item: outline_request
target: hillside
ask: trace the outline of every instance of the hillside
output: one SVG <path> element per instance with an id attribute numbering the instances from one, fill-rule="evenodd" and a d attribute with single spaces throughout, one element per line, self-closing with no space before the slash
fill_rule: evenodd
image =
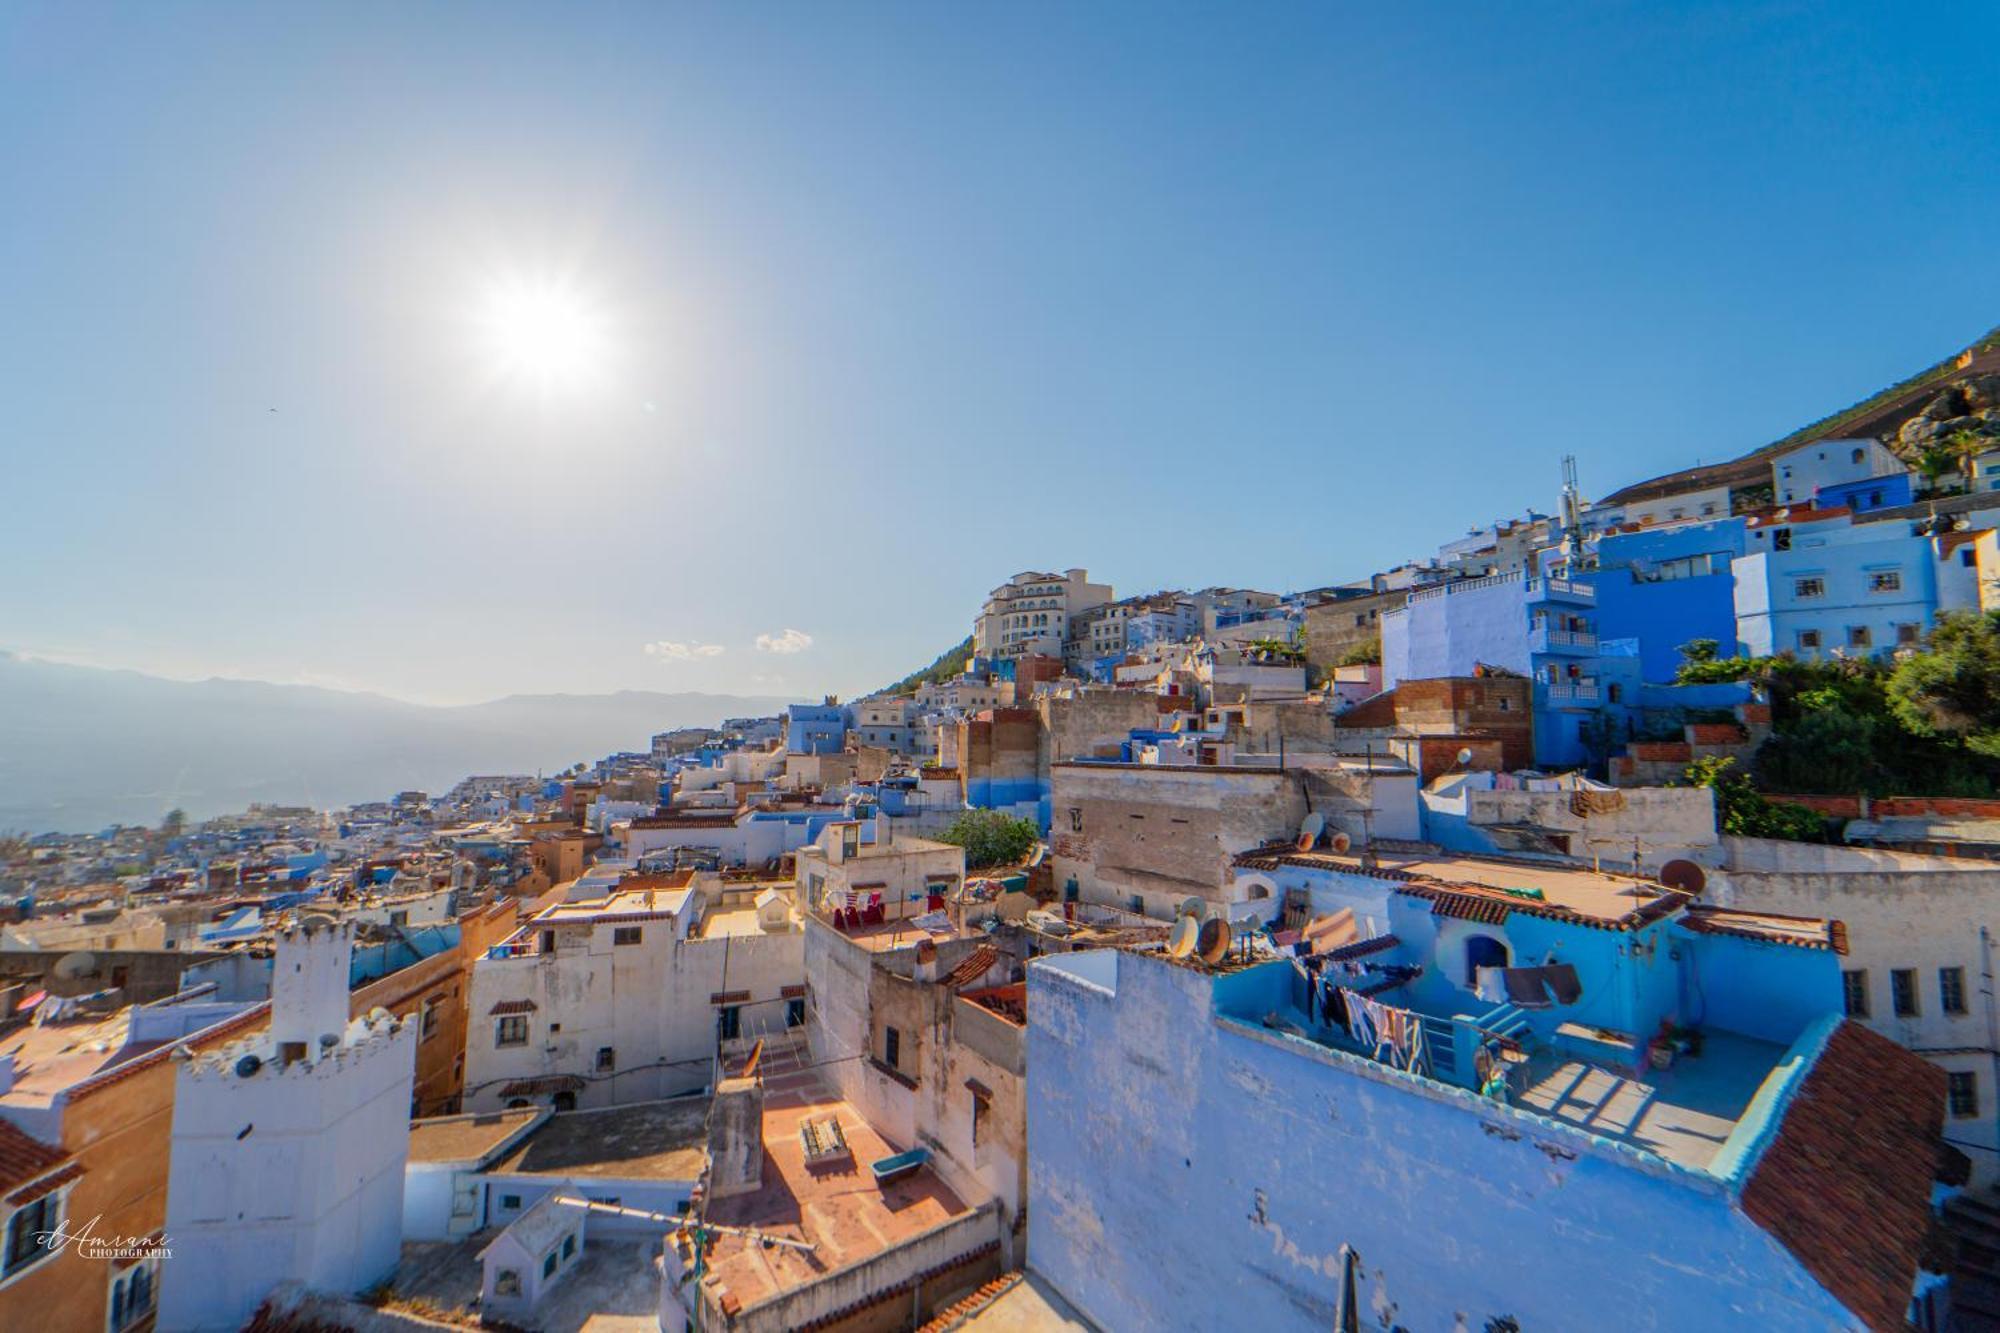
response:
<path id="1" fill-rule="evenodd" d="M 1685 469 L 1627 486 L 1602 498 L 1601 504 L 1626 504 L 1717 486 L 1744 487 L 1768 478 L 1769 460 L 1775 455 L 1817 439 L 1870 437 L 1893 443 L 1903 424 L 1920 415 L 1948 385 L 2000 373 L 2000 328 L 1994 328 L 1966 348 L 1843 409 L 1725 463 Z"/>
<path id="2" fill-rule="evenodd" d="M 617 750 L 642 749 L 654 731 L 714 723 L 726 715 L 772 713 L 788 702 L 780 698 L 703 694 L 520 695 L 462 707 L 427 707 L 377 695 L 239 680 L 175 681 L 138 673 L 55 664 L 0 653 L 0 831 L 92 831 L 113 822 L 151 824 L 176 805 L 197 819 L 241 809 L 253 801 L 297 802 L 327 807 L 387 797 L 402 788 L 442 791 L 471 773 L 552 771 Z"/>
<path id="3" fill-rule="evenodd" d="M 972 657 L 972 639 L 969 635 L 957 645 L 941 654 L 928 666 L 910 674 L 882 691 L 887 694 L 902 694 L 912 692 L 924 684 L 937 683 L 962 673 Z"/>

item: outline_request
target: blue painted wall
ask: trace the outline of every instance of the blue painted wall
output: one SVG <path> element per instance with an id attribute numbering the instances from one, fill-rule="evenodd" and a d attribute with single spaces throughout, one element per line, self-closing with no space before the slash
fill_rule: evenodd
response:
<path id="1" fill-rule="evenodd" d="M 1736 617 L 1733 575 L 1728 572 L 1697 577 L 1637 583 L 1630 569 L 1600 571 L 1597 577 L 1599 634 L 1602 639 L 1637 639 L 1641 676 L 1648 682 L 1670 682 L 1682 662 L 1678 646 L 1698 637 L 1718 640 L 1720 656 L 1737 655 Z"/>
<path id="2" fill-rule="evenodd" d="M 1910 504 L 1915 499 L 1912 475 L 1901 473 L 1818 487 L 1815 503 L 1818 508 L 1848 507 L 1858 513 Z"/>
<path id="3" fill-rule="evenodd" d="M 1524 1329 L 1760 1329 L 1789 1333 L 1849 1326 L 1843 1311 L 1774 1240 L 1741 1215 L 1722 1182 L 1619 1149 L 1580 1132 L 1276 1033 L 1216 1018 L 1207 973 L 1146 955 L 1114 954 L 1108 968 L 1069 954 L 1029 966 L 1028 1088 L 1029 1210 L 1037 1231 L 1030 1263 L 1101 1328 L 1326 1330 L 1334 1319 L 1345 1243 L 1360 1255 L 1363 1327 L 1477 1331 L 1504 1315 Z"/>

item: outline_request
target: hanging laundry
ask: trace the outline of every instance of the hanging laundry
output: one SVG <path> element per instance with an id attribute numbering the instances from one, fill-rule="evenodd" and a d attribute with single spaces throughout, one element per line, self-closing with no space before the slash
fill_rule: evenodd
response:
<path id="1" fill-rule="evenodd" d="M 1487 1003 L 1500 1004 L 1507 1002 L 1508 996 L 1505 976 L 1506 968 L 1483 966 L 1477 969 L 1475 993 L 1479 999 Z"/>

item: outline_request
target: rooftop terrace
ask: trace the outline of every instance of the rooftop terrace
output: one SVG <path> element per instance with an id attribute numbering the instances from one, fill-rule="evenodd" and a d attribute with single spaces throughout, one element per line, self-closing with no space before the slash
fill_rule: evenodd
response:
<path id="1" fill-rule="evenodd" d="M 686 1097 L 555 1114 L 516 1150 L 491 1168 L 494 1173 L 630 1179 L 696 1180 L 706 1164 L 708 1098 Z"/>
<path id="2" fill-rule="evenodd" d="M 927 1167 L 889 1186 L 875 1183 L 869 1165 L 912 1145 L 890 1145 L 811 1068 L 800 1066 L 796 1048 L 783 1047 L 767 1052 L 761 1068 L 765 1091 L 762 1133 L 764 1152 L 762 1183 L 753 1192 L 708 1202 L 704 1217 L 708 1222 L 755 1228 L 771 1234 L 811 1242 L 811 1253 L 724 1235 L 716 1239 L 707 1259 L 707 1273 L 745 1308 L 822 1278 L 832 1271 L 879 1255 L 939 1224 L 973 1211 Z M 851 1159 L 808 1167 L 798 1131 L 802 1119 L 837 1116 L 852 1152 Z"/>

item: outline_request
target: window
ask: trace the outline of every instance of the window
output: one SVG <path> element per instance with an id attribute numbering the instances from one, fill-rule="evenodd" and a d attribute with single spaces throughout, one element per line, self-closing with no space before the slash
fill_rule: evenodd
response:
<path id="1" fill-rule="evenodd" d="M 576 1238 L 573 1233 L 564 1237 L 562 1248 L 562 1257 L 567 1260 L 574 1256 L 576 1245 Z"/>
<path id="2" fill-rule="evenodd" d="M 638 945 L 642 942 L 643 934 L 643 928 L 638 926 L 614 927 L 613 938 L 614 946 Z"/>
<path id="3" fill-rule="evenodd" d="M 1959 556 L 1960 562 L 1963 567 L 1973 568 L 1977 566 L 1976 550 L 1972 547 L 1968 546 L 1961 549 Z"/>
<path id="4" fill-rule="evenodd" d="M 407 909 L 399 909 L 390 911 L 389 921 L 392 926 L 404 926 L 408 924 L 409 913 Z"/>
<path id="5" fill-rule="evenodd" d="M 420 1039 L 428 1039 L 437 1033 L 439 1025 L 439 1014 L 442 1003 L 441 997 L 434 996 L 427 998 L 422 1006 Z"/>
<path id="6" fill-rule="evenodd" d="M 508 1297 L 519 1296 L 521 1287 L 519 1271 L 511 1269 L 503 1269 L 497 1274 L 495 1282 L 495 1295 Z"/>
<path id="7" fill-rule="evenodd" d="M 1792 534 L 1789 528 L 1772 530 L 1772 547 L 1774 551 L 1789 551 L 1792 546 Z"/>
<path id="8" fill-rule="evenodd" d="M 1891 973 L 1893 1011 L 1897 1017 L 1915 1017 L 1919 1015 L 1918 995 L 1914 969 L 1894 969 Z"/>
<path id="9" fill-rule="evenodd" d="M 1866 969 L 1842 971 L 1842 978 L 1845 1012 L 1849 1017 L 1866 1019 L 1870 1011 Z"/>
<path id="10" fill-rule="evenodd" d="M 1800 599 L 1812 599 L 1824 596 L 1825 587 L 1823 578 L 1815 576 L 1795 578 L 1794 595 Z"/>
<path id="11" fill-rule="evenodd" d="M 1611 703 L 1620 703 L 1622 690 L 1620 683 L 1612 683 L 1607 686 L 1607 701 Z"/>
<path id="12" fill-rule="evenodd" d="M 1847 634 L 1847 639 L 1849 647 L 1866 649 L 1871 645 L 1871 632 L 1868 626 L 1849 626 Z"/>
<path id="13" fill-rule="evenodd" d="M 1468 988 L 1477 987 L 1479 969 L 1486 967 L 1508 967 L 1509 953 L 1505 943 L 1491 936 L 1483 935 L 1472 935 L 1467 938 L 1465 948 L 1465 984 Z"/>
<path id="14" fill-rule="evenodd" d="M 793 1028 L 803 1026 L 806 1019 L 806 1002 L 804 998 L 795 998 L 787 1001 L 786 1020 L 786 1027 Z"/>
<path id="15" fill-rule="evenodd" d="M 1797 645 L 1800 650 L 1816 650 L 1821 647 L 1822 637 L 1819 630 L 1800 630 L 1797 634 Z"/>
<path id="16" fill-rule="evenodd" d="M 1910 622 L 1896 624 L 1896 642 L 1900 645 L 1914 645 L 1920 641 L 1921 633 L 1921 628 L 1919 624 Z"/>
<path id="17" fill-rule="evenodd" d="M 597 1049 L 595 1068 L 597 1072 L 602 1073 L 615 1071 L 615 1048 L 606 1046 Z"/>
<path id="18" fill-rule="evenodd" d="M 1870 575 L 1870 592 L 1877 593 L 1898 592 L 1902 588 L 1900 571 L 1876 571 Z"/>
<path id="19" fill-rule="evenodd" d="M 1859 464 L 1863 462 L 1865 457 L 1865 449 L 1862 447 L 1855 447 L 1851 452 L 1850 461 L 1855 464 Z"/>
<path id="20" fill-rule="evenodd" d="M 501 1047 L 527 1045 L 528 1037 L 528 1023 L 525 1015 L 504 1015 L 497 1020 L 496 1026 L 495 1045 Z"/>
<path id="21" fill-rule="evenodd" d="M 1948 1106 L 1952 1118 L 1970 1118 L 1978 1115 L 1978 1098 L 1976 1074 L 1971 1071 L 1948 1071 Z"/>
<path id="22" fill-rule="evenodd" d="M 740 1006 L 723 1006 L 719 1011 L 719 1027 L 721 1040 L 728 1041 L 737 1039 L 740 1032 Z"/>
<path id="23" fill-rule="evenodd" d="M 1069 819 L 1072 832 L 1083 832 L 1083 813 L 1081 808 L 1073 807 L 1069 809 Z"/>
<path id="24" fill-rule="evenodd" d="M 547 1278 L 553 1276 L 558 1260 L 558 1256 L 556 1250 L 551 1250 L 545 1258 L 542 1268 L 542 1277 Z"/>
<path id="25" fill-rule="evenodd" d="M 4 1267 L 0 1267 L 0 1273 L 9 1276 L 54 1253 L 53 1249 L 41 1243 L 39 1237 L 56 1229 L 61 1217 L 61 1192 L 57 1191 L 22 1206 L 13 1213 L 7 1228 Z"/>
<path id="26" fill-rule="evenodd" d="M 976 1094 L 972 1097 L 972 1109 L 970 1131 L 971 1146 L 978 1147 L 981 1141 L 983 1124 L 990 1112 L 989 1100 Z"/>
<path id="27" fill-rule="evenodd" d="M 1949 1014 L 1963 1014 L 1967 1012 L 1964 983 L 1964 969 L 1960 967 L 1939 968 L 1938 979 L 1941 1012 Z"/>
<path id="28" fill-rule="evenodd" d="M 900 1068 L 900 1032 L 896 1027 L 885 1027 L 884 1061 L 890 1066 Z"/>
<path id="29" fill-rule="evenodd" d="M 500 1198 L 500 1206 L 503 1211 L 519 1211 L 521 1207 L 521 1197 L 517 1194 L 503 1194 Z"/>
<path id="30" fill-rule="evenodd" d="M 153 1311 L 157 1274 L 158 1256 L 148 1256 L 114 1279 L 111 1290 L 109 1328 L 114 1333 L 134 1326 Z"/>
<path id="31" fill-rule="evenodd" d="M 1498 706 L 1498 711 L 1505 712 L 1511 711 L 1511 699 L 1502 697 L 1497 700 Z"/>

